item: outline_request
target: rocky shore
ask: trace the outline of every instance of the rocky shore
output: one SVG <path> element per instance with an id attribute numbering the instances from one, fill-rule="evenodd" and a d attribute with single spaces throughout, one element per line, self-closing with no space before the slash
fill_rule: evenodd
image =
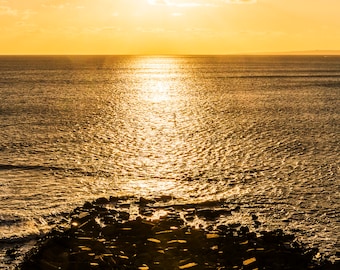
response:
<path id="1" fill-rule="evenodd" d="M 238 209 L 227 209 L 215 202 L 213 208 L 208 202 L 201 204 L 179 205 L 171 205 L 171 198 L 165 196 L 152 200 L 130 197 L 119 198 L 115 197 L 98 199 L 91 203 L 87 202 L 81 207 L 77 208 L 70 214 L 68 227 L 57 228 L 41 239 L 37 245 L 26 257 L 23 263 L 18 268 L 23 270 L 34 269 L 136 269 L 144 270 L 149 269 L 259 269 L 339 269 L 339 263 L 334 264 L 323 258 L 315 249 L 307 249 L 300 243 L 296 241 L 293 235 L 288 235 L 279 230 L 259 233 L 250 232 L 249 228 L 240 224 L 222 225 L 215 221 L 221 216 L 230 215 Z M 258 222 L 254 214 L 254 223 Z"/>

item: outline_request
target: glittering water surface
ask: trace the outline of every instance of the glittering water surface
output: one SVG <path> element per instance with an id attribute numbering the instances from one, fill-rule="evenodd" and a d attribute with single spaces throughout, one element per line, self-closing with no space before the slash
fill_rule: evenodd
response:
<path id="1" fill-rule="evenodd" d="M 306 243 L 320 248 L 323 253 L 334 254 L 339 243 L 339 169 L 340 93 L 340 57 L 240 57 L 89 57 L 0 57 L 0 241 L 4 244 L 48 231 L 62 215 L 75 207 L 100 196 L 133 195 L 147 197 L 169 195 L 174 197 L 173 203 L 185 203 L 223 200 L 240 207 L 240 212 L 232 218 L 247 225 L 250 213 L 256 213 L 263 224 L 263 229 L 281 228 L 295 233 Z"/>

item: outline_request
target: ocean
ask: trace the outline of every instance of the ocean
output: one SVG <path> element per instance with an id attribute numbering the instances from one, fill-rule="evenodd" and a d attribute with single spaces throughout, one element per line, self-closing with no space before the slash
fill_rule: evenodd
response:
<path id="1" fill-rule="evenodd" d="M 171 196 L 173 204 L 184 204 L 221 201 L 240 208 L 239 212 L 222 221 L 228 223 L 238 222 L 250 227 L 252 223 L 252 215 L 256 215 L 261 223 L 259 230 L 281 229 L 294 235 L 307 246 L 319 248 L 320 252 L 336 261 L 340 237 L 339 216 L 340 90 L 340 56 L 332 56 L 146 56 L 0 56 L 0 268 L 11 268 L 21 260 L 21 256 L 13 260 L 6 259 L 6 250 L 15 247 L 21 249 L 22 254 L 28 251 L 38 238 L 66 219 L 68 213 L 76 207 L 100 197 L 119 196 L 132 196 L 148 198 L 159 196 Z"/>

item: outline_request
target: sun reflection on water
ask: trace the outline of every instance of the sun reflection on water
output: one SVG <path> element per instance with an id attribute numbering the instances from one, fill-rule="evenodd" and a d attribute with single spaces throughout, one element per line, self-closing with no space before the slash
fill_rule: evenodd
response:
<path id="1" fill-rule="evenodd" d="M 140 100 L 153 103 L 169 102 L 175 100 L 177 92 L 175 86 L 178 82 L 179 68 L 179 63 L 176 58 L 158 57 L 152 57 L 144 58 L 139 58 L 136 64 L 136 74 L 134 74 L 138 79 L 139 87 L 138 92 Z"/>
<path id="2" fill-rule="evenodd" d="M 147 101 L 150 101 L 154 103 L 157 103 L 170 100 L 170 94 L 169 96 L 170 87 L 168 82 L 161 81 L 157 81 L 150 84 L 147 89 L 145 89 L 143 94 L 145 95 L 144 99 Z"/>
<path id="3" fill-rule="evenodd" d="M 131 192 L 135 195 L 143 197 L 147 197 L 149 196 L 153 197 L 155 195 L 161 196 L 163 195 L 167 195 L 170 190 L 174 190 L 176 186 L 176 181 L 172 180 L 166 180 L 162 179 L 161 181 L 158 179 L 151 179 L 149 180 L 148 180 L 129 181 L 125 186 L 126 191 Z"/>
<path id="4" fill-rule="evenodd" d="M 178 157 L 176 157 L 177 150 L 175 145 L 179 145 L 178 131 L 176 128 L 176 115 L 180 115 L 181 108 L 178 100 L 185 98 L 185 92 L 182 79 L 183 74 L 180 69 L 181 63 L 177 58 L 163 57 L 142 57 L 137 59 L 134 65 L 134 70 L 133 79 L 137 87 L 134 90 L 135 95 L 130 96 L 128 102 L 128 110 L 130 114 L 127 119 L 133 119 L 133 127 L 135 131 L 130 147 L 136 144 L 136 148 L 131 151 L 131 156 L 130 160 L 132 164 L 138 164 L 138 174 L 131 178 L 126 184 L 126 189 L 134 191 L 144 196 L 149 195 L 157 195 L 161 193 L 166 194 L 168 190 L 173 190 L 176 184 L 172 173 L 174 169 L 173 164 L 177 162 Z"/>

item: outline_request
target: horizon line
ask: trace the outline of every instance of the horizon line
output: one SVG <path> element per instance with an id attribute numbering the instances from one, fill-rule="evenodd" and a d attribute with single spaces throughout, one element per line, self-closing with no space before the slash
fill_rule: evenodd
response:
<path id="1" fill-rule="evenodd" d="M 300 51 L 292 51 L 270 52 L 251 52 L 229 53 L 221 53 L 223 54 L 215 53 L 208 53 L 204 54 L 198 53 L 197 54 L 165 53 L 161 54 L 157 53 L 144 53 L 146 54 L 141 53 L 121 54 L 120 53 L 116 54 L 89 53 L 40 53 L 42 54 L 36 53 L 15 53 L 11 54 L 3 53 L 5 54 L 0 53 L 0 56 L 156 56 L 160 57 L 171 56 L 291 56 L 340 56 L 340 50 L 302 50 Z"/>

